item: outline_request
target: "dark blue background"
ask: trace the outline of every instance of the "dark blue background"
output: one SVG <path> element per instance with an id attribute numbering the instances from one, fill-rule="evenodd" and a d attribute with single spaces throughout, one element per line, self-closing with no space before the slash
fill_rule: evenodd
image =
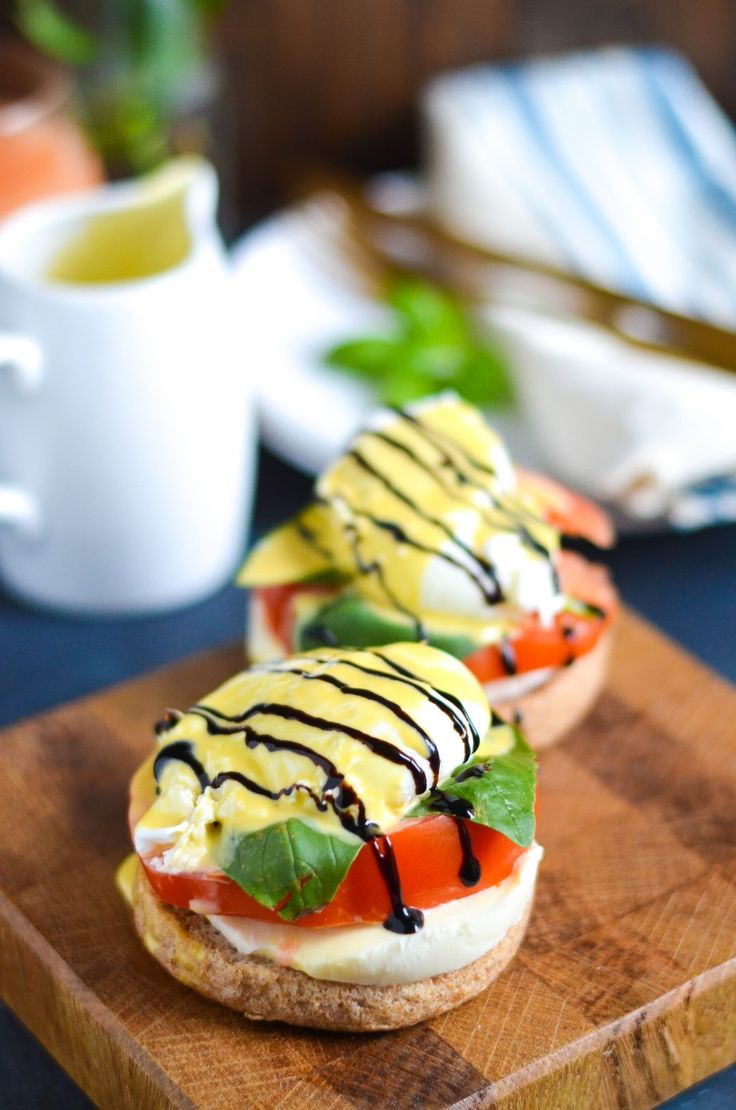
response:
<path id="1" fill-rule="evenodd" d="M 141 619 L 93 621 L 75 620 L 34 612 L 0 597 L 0 657 L 2 661 L 2 697 L 0 704 L 1 725 L 242 635 L 244 614 L 244 594 L 229 586 L 205 603 L 171 615 Z M 736 525 L 689 534 L 626 537 L 608 557 L 625 600 L 723 675 L 736 681 Z M 9 1012 L 0 1010 L 0 1106 L 7 1110 L 76 1110 L 91 1104 Z M 309 496 L 310 480 L 263 451 L 253 530 L 257 536 L 298 508 Z M 736 1106 L 736 1069 L 731 1069 L 673 1101 L 680 1110 L 718 1110 Z"/>

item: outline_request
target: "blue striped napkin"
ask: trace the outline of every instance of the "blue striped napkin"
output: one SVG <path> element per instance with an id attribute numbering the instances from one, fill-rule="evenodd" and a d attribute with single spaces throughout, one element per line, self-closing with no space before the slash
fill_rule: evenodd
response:
<path id="1" fill-rule="evenodd" d="M 429 201 L 439 219 L 457 234 L 505 252 L 547 262 L 662 307 L 732 328 L 736 325 L 736 131 L 683 57 L 663 49 L 617 47 L 515 64 L 485 65 L 443 75 L 431 83 L 424 95 Z M 645 499 L 649 512 L 664 517 L 677 528 L 736 518 L 736 434 L 731 433 L 721 453 L 710 443 L 707 461 L 697 447 L 704 442 L 702 427 L 677 447 L 684 459 L 692 451 L 692 467 L 677 464 L 677 484 L 668 485 L 667 475 L 647 472 L 642 479 L 653 482 L 657 496 Z M 723 405 L 731 406 L 736 428 L 736 384 L 723 376 Z M 607 480 L 593 476 L 587 486 L 599 495 Z M 651 428 L 658 437 L 658 458 L 667 429 Z M 691 404 L 691 383 L 682 405 Z M 674 388 L 666 404 L 676 406 Z M 572 470 L 568 459 L 560 469 Z M 631 440 L 628 428 L 621 442 Z"/>

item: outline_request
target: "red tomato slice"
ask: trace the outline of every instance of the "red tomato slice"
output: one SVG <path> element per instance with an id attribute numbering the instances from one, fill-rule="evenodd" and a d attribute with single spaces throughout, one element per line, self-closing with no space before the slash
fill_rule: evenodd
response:
<path id="1" fill-rule="evenodd" d="M 534 613 L 526 617 L 506 642 L 507 655 L 513 661 L 515 673 L 521 674 L 543 668 L 564 666 L 593 649 L 614 618 L 618 605 L 617 594 L 604 567 L 590 563 L 580 555 L 569 551 L 559 551 L 557 557 L 557 568 L 565 594 L 596 608 L 598 612 L 580 614 L 569 612 L 559 613 L 550 627 L 543 627 Z M 482 684 L 509 676 L 500 645 L 489 645 L 462 660 Z"/>
<path id="2" fill-rule="evenodd" d="M 263 605 L 270 632 L 284 645 L 285 651 L 292 651 L 295 609 L 293 603 L 295 596 L 303 593 L 326 594 L 334 592 L 334 587 L 323 585 L 313 585 L 301 583 L 289 583 L 276 586 L 259 587 L 252 591 L 253 595 L 257 596 Z"/>
<path id="3" fill-rule="evenodd" d="M 525 850 L 495 830 L 465 821 L 473 852 L 481 865 L 481 878 L 474 887 L 464 886 L 459 875 L 463 857 L 459 832 L 455 819 L 443 814 L 404 822 L 390 837 L 396 860 L 405 902 L 411 906 L 426 909 L 473 894 L 497 884 L 507 877 Z M 226 875 L 195 873 L 170 874 L 157 869 L 158 856 L 140 860 L 158 898 L 169 904 L 189 909 L 191 903 L 203 913 L 244 916 L 260 921 L 284 923 L 278 914 L 254 900 Z M 366 845 L 358 854 L 336 896 L 323 910 L 299 919 L 298 925 L 317 928 L 383 922 L 391 911 L 390 899 L 371 845 Z"/>
<path id="4" fill-rule="evenodd" d="M 599 547 L 607 548 L 613 545 L 615 537 L 613 525 L 609 516 L 593 502 L 545 475 L 532 471 L 516 468 L 520 487 L 536 495 L 544 506 L 544 514 L 548 522 L 565 534 L 585 538 Z"/>

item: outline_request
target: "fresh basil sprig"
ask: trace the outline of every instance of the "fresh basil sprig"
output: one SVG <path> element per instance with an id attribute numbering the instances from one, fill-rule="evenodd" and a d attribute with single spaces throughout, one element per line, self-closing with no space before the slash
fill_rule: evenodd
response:
<path id="1" fill-rule="evenodd" d="M 417 278 L 402 278 L 394 282 L 387 291 L 386 301 L 395 313 L 395 334 L 388 337 L 362 337 L 342 342 L 326 352 L 325 359 L 328 365 L 373 382 L 382 401 L 392 405 L 400 405 L 450 388 L 470 402 L 481 405 L 503 405 L 512 401 L 512 391 L 505 358 L 497 347 L 480 335 L 471 317 L 456 298 L 436 285 Z"/>
<path id="2" fill-rule="evenodd" d="M 356 837 L 354 845 L 342 839 L 321 833 L 297 819 L 289 820 L 241 837 L 233 847 L 232 855 L 223 866 L 225 873 L 256 901 L 277 912 L 285 921 L 292 921 L 305 914 L 319 910 L 331 901 L 362 845 Z"/>
<path id="3" fill-rule="evenodd" d="M 497 830 L 522 847 L 527 848 L 533 843 L 535 832 L 535 819 L 536 763 L 534 754 L 518 730 L 514 728 L 514 745 L 508 752 L 458 768 L 451 778 L 440 784 L 439 790 L 432 792 L 420 801 L 409 816 L 420 816 L 443 810 L 443 796 L 464 801 L 472 808 L 472 821 Z"/>

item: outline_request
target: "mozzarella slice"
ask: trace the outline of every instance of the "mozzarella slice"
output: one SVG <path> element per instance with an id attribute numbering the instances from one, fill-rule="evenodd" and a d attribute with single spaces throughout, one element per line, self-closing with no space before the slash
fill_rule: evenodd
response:
<path id="1" fill-rule="evenodd" d="M 511 875 L 498 885 L 424 912 L 424 927 L 416 934 L 402 935 L 388 931 L 381 925 L 363 925 L 318 929 L 288 924 L 273 924 L 229 916 L 210 916 L 209 921 L 242 955 L 257 955 L 282 966 L 295 968 L 317 979 L 378 986 L 415 982 L 441 973 L 453 971 L 475 961 L 498 945 L 521 918 L 532 900 L 538 865 L 544 851 L 536 842 L 519 860 Z"/>

